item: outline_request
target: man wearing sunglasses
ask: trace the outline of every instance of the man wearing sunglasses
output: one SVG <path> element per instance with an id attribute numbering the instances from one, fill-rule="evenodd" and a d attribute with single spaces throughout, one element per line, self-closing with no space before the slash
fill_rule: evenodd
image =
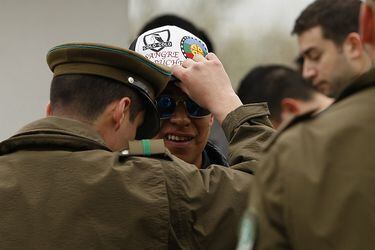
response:
<path id="1" fill-rule="evenodd" d="M 213 164 L 225 166 L 229 165 L 225 156 L 220 152 L 219 148 L 208 140 L 213 121 L 213 116 L 208 110 L 201 107 L 189 98 L 187 94 L 183 92 L 179 86 L 179 80 L 174 77 L 169 83 L 165 89 L 156 100 L 157 107 L 160 118 L 160 130 L 156 138 L 164 139 L 166 147 L 175 155 L 187 162 L 193 164 L 199 168 L 204 169 Z M 164 64 L 166 66 L 179 65 L 187 58 L 192 58 L 196 53 L 206 55 L 208 51 L 206 44 L 200 39 L 191 33 L 185 30 L 175 26 L 162 26 L 145 32 L 138 37 L 133 43 L 130 48 L 143 55 L 147 58 L 156 63 Z"/>
<path id="2" fill-rule="evenodd" d="M 166 147 L 175 155 L 185 161 L 195 165 L 199 168 L 206 168 L 211 164 L 218 164 L 227 166 L 228 164 L 226 159 L 215 146 L 208 141 L 208 139 L 213 121 L 213 116 L 209 111 L 201 107 L 193 101 L 174 83 L 169 84 L 160 97 L 156 99 L 157 107 L 161 121 L 161 128 L 156 138 L 164 139 Z"/>

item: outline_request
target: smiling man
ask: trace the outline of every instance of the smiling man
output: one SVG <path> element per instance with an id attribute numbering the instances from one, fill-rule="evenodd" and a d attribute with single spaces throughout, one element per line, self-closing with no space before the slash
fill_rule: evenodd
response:
<path id="1" fill-rule="evenodd" d="M 201 107 L 189 98 L 178 86 L 180 81 L 174 77 L 167 86 L 156 101 L 160 118 L 160 131 L 155 138 L 164 139 L 166 147 L 175 155 L 187 162 L 195 165 L 199 168 L 206 168 L 211 164 L 215 164 L 228 166 L 227 160 L 217 147 L 210 142 L 208 140 L 213 121 L 213 115 L 207 110 Z M 141 54 L 155 63 L 163 64 L 167 66 L 180 65 L 188 58 L 192 59 L 197 54 L 205 56 L 208 52 L 207 46 L 201 39 L 189 32 L 179 27 L 166 25 L 146 31 L 137 38 L 130 48 Z"/>
<path id="2" fill-rule="evenodd" d="M 208 111 L 201 108 L 196 104 L 178 87 L 174 83 L 170 83 L 162 94 L 157 100 L 157 106 L 161 120 L 161 128 L 156 138 L 160 138 L 164 139 L 166 147 L 176 156 L 198 167 L 205 167 L 212 163 L 204 150 L 208 141 L 208 138 L 211 126 L 213 122 L 213 117 Z M 217 157 L 222 157 L 218 153 Z M 219 160 L 215 160 L 219 165 Z"/>
<path id="3" fill-rule="evenodd" d="M 370 60 L 363 48 L 358 30 L 359 11 L 361 3 L 359 0 L 349 0 L 335 1 L 317 0 L 308 6 L 295 21 L 295 25 L 292 33 L 297 34 L 300 53 L 303 59 L 303 76 L 311 80 L 315 88 L 323 94 L 333 97 L 337 95 L 340 89 L 368 70 L 370 66 Z"/>

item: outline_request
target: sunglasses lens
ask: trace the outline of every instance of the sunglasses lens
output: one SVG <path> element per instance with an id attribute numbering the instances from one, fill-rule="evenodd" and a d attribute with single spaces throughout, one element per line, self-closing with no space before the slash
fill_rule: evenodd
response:
<path id="1" fill-rule="evenodd" d="M 164 95 L 159 97 L 156 101 L 158 112 L 161 119 L 166 119 L 170 118 L 173 114 L 175 110 L 176 106 L 176 101 L 170 96 Z M 193 101 L 189 99 L 188 99 L 184 101 L 189 117 L 198 118 L 206 116 L 210 114 L 211 113 L 207 110 L 201 107 Z"/>
<path id="2" fill-rule="evenodd" d="M 189 99 L 187 100 L 186 101 L 186 108 L 188 112 L 189 116 L 194 117 L 203 117 L 209 115 L 210 113 L 209 111 L 201 107 L 193 101 Z"/>
<path id="3" fill-rule="evenodd" d="M 160 118 L 169 118 L 173 113 L 175 109 L 176 105 L 175 101 L 170 97 L 168 96 L 162 96 L 158 98 L 156 102 L 157 102 L 157 107 L 159 114 Z"/>

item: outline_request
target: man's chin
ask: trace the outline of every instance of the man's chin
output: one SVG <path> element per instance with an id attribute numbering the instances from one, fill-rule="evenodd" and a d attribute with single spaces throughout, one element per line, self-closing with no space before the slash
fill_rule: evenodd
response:
<path id="1" fill-rule="evenodd" d="M 314 86 L 316 90 L 324 95 L 329 96 L 331 96 L 331 92 L 330 85 L 326 82 L 321 82 L 323 83 L 319 83 Z"/>

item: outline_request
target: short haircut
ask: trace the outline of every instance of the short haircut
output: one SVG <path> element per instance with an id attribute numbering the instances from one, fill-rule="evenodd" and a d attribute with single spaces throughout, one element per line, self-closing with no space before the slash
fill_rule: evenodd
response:
<path id="1" fill-rule="evenodd" d="M 51 83 L 50 98 L 52 110 L 55 111 L 80 117 L 91 122 L 96 120 L 109 104 L 124 97 L 128 97 L 131 99 L 132 103 L 130 107 L 130 121 L 133 121 L 138 113 L 143 110 L 142 98 L 131 88 L 122 83 L 112 79 L 95 75 L 81 74 L 67 74 L 54 77 Z"/>
<path id="2" fill-rule="evenodd" d="M 359 0 L 316 0 L 305 9 L 296 20 L 292 33 L 299 35 L 308 30 L 315 27 L 321 26 L 324 38 L 331 40 L 337 45 L 342 45 L 347 35 L 353 32 L 359 32 L 359 16 L 361 1 Z"/>
<path id="3" fill-rule="evenodd" d="M 214 52 L 214 47 L 212 42 L 208 35 L 204 30 L 200 29 L 193 24 L 193 23 L 186 19 L 172 14 L 166 14 L 164 15 L 158 16 L 146 23 L 140 31 L 138 35 L 140 35 L 144 33 L 149 30 L 160 27 L 168 25 L 173 25 L 181 28 L 193 34 L 205 42 L 209 52 Z"/>
<path id="4" fill-rule="evenodd" d="M 267 102 L 271 115 L 271 119 L 280 122 L 281 120 L 281 101 L 285 98 L 292 98 L 307 101 L 311 100 L 315 92 L 311 84 L 304 79 L 297 71 L 282 65 L 271 65 L 267 66 L 260 66 L 253 69 L 243 78 L 238 89 L 237 93 L 242 102 L 245 104 L 261 102 Z"/>

